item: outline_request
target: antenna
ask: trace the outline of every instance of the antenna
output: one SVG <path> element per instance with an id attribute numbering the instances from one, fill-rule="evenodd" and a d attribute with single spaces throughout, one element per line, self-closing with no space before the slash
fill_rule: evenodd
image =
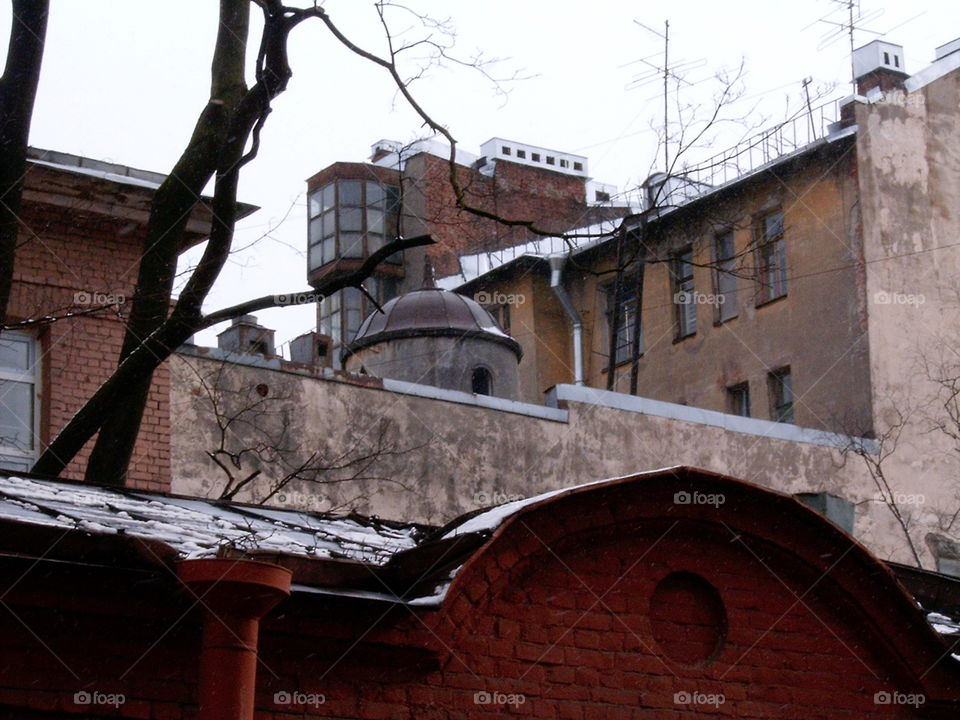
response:
<path id="1" fill-rule="evenodd" d="M 846 20 L 839 22 L 831 18 L 836 11 L 832 12 L 816 21 L 834 26 L 834 28 L 821 37 L 816 49 L 821 50 L 831 45 L 846 34 L 849 38 L 851 82 L 854 94 L 856 91 L 856 79 L 854 67 L 855 31 L 866 32 L 880 37 L 884 34 L 862 26 L 874 21 L 884 13 L 883 9 L 874 10 L 864 14 L 861 9 L 860 0 L 830 0 L 835 4 L 839 5 L 841 10 L 846 10 Z"/>
<path id="2" fill-rule="evenodd" d="M 627 90 L 645 86 L 662 77 L 663 89 L 663 135 L 664 171 L 669 173 L 669 82 L 671 78 L 680 83 L 693 86 L 680 74 L 705 64 L 705 59 L 690 61 L 677 61 L 671 67 L 669 57 L 669 20 L 664 20 L 664 31 L 661 32 L 634 19 L 634 23 L 663 39 L 664 44 L 662 65 L 658 65 L 650 61 L 653 55 L 634 61 L 647 65 L 648 69 L 635 76 L 627 86 Z"/>

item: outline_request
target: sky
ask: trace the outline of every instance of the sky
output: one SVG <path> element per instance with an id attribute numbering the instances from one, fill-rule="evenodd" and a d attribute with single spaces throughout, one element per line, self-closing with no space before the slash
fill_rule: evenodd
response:
<path id="1" fill-rule="evenodd" d="M 671 63 L 683 77 L 678 103 L 708 110 L 719 87 L 711 77 L 743 67 L 742 98 L 725 109 L 727 118 L 745 118 L 745 123 L 725 123 L 713 147 L 696 150 L 705 157 L 755 129 L 773 125 L 803 108 L 803 78 L 810 78 L 817 105 L 850 95 L 850 39 L 833 24 L 846 21 L 846 4 L 835 0 L 708 0 L 680 0 L 662 5 L 626 0 L 484 0 L 408 0 L 408 6 L 457 29 L 450 54 L 466 62 L 479 56 L 497 62 L 484 67 L 499 85 L 473 68 L 453 62 L 426 70 L 410 87 L 427 112 L 451 131 L 464 150 L 475 153 L 492 136 L 588 156 L 591 177 L 624 190 L 636 187 L 649 174 L 661 152 L 654 127 L 663 124 L 662 85 L 642 80 L 649 63 L 662 64 L 664 22 L 669 21 Z M 181 152 L 209 93 L 209 66 L 218 21 L 216 0 L 52 0 L 46 52 L 30 138 L 30 145 L 167 173 Z M 366 161 L 372 144 L 382 138 L 407 141 L 425 136 L 421 123 L 396 92 L 384 70 L 347 52 L 320 22 L 306 22 L 293 32 L 289 55 L 294 74 L 287 91 L 275 101 L 263 135 L 259 157 L 243 171 L 239 199 L 262 209 L 238 225 L 235 253 L 207 301 L 207 311 L 262 295 L 306 289 L 306 178 L 335 161 Z M 903 45 L 907 73 L 917 72 L 934 59 L 934 48 L 960 36 L 960 3 L 950 0 L 881 3 L 862 0 L 854 39 L 857 47 L 878 37 Z M 371 0 L 329 0 L 322 4 L 346 35 L 368 50 L 384 52 L 384 35 Z M 313 308 L 297 307 L 258 312 L 260 323 L 276 329 L 279 345 L 316 326 Z M 415 16 L 396 8 L 388 18 L 396 39 L 424 37 Z M 10 21 L 8 4 L 0 8 L 0 28 L 6 37 Z M 410 56 L 402 67 L 410 75 L 418 74 L 420 58 Z M 213 344 L 221 326 L 198 335 L 200 344 Z"/>

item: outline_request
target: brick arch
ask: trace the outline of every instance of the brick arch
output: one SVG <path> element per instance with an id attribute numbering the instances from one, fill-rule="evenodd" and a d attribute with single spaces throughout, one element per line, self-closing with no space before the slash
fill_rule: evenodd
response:
<path id="1" fill-rule="evenodd" d="M 535 659 L 538 633 L 552 665 L 571 665 L 580 652 L 589 658 L 592 648 L 556 644 L 546 612 L 581 611 L 596 589 L 576 591 L 593 567 L 611 576 L 644 552 L 639 573 L 622 585 L 609 614 L 629 616 L 633 625 L 616 640 L 635 649 L 638 662 L 654 675 L 659 664 L 665 677 L 676 676 L 721 684 L 740 675 L 739 669 L 723 671 L 757 640 L 756 653 L 776 665 L 778 649 L 783 668 L 750 665 L 770 682 L 777 673 L 812 673 L 811 693 L 836 694 L 834 674 L 842 671 L 841 658 L 863 676 L 861 686 L 924 692 L 929 698 L 960 696 L 957 670 L 941 661 L 947 650 L 889 570 L 846 534 L 791 497 L 723 476 L 681 467 L 573 489 L 528 506 L 504 521 L 458 573 L 444 603 L 445 642 L 456 652 L 487 652 L 476 647 L 478 637 L 492 637 L 488 649 L 502 639 L 515 643 L 528 662 Z M 649 621 L 649 599 L 658 581 L 675 571 L 692 572 L 717 588 L 730 617 L 730 641 L 706 668 L 678 668 L 661 659 Z M 675 503 L 675 494 L 683 492 L 722 495 L 725 502 L 716 506 Z M 612 633 L 608 622 L 590 615 L 594 628 L 572 629 L 574 639 L 588 645 L 605 642 L 590 633 L 604 629 Z M 762 633 L 763 626 L 773 622 L 764 601 L 778 612 L 790 609 L 775 632 Z M 800 656 L 816 657 L 822 649 L 822 668 L 798 667 L 810 662 Z M 514 621 L 504 614 L 507 605 L 520 616 Z M 568 571 L 568 588 L 555 576 Z M 850 708 L 862 699 L 849 695 Z"/>

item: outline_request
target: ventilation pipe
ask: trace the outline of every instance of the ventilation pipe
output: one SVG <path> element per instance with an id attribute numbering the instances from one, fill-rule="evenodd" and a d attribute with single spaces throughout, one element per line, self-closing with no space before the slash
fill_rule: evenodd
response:
<path id="1" fill-rule="evenodd" d="M 566 259 L 566 255 L 560 254 L 549 256 L 550 268 L 551 272 L 550 285 L 565 311 L 571 323 L 574 360 L 574 383 L 580 386 L 584 385 L 583 368 L 583 330 L 581 318 L 574 306 L 562 284 L 562 272 Z"/>
<path id="2" fill-rule="evenodd" d="M 198 720 L 253 720 L 254 716 L 258 640 L 260 619 L 290 593 L 291 575 L 289 570 L 274 564 L 241 559 L 206 558 L 181 561 L 177 568 L 177 576 L 194 594 L 205 608 L 202 630 L 199 676 L 199 701 Z"/>

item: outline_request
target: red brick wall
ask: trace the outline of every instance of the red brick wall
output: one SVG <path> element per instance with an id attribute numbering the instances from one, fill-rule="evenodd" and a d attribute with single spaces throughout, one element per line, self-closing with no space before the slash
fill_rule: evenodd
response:
<path id="1" fill-rule="evenodd" d="M 13 295 L 9 311 L 10 320 L 34 318 L 71 309 L 82 310 L 92 305 L 75 302 L 88 296 L 95 301 L 112 294 L 131 300 L 136 279 L 143 228 L 132 221 L 83 212 L 80 200 L 72 208 L 25 202 L 21 215 L 24 226 L 16 256 Z M 123 320 L 108 306 L 101 312 L 58 321 L 34 332 L 40 341 L 41 390 L 42 394 L 41 442 L 47 444 L 109 375 L 116 364 L 124 332 Z M 131 485 L 154 489 L 170 489 L 169 436 L 169 371 L 166 363 L 157 370 L 130 470 Z M 64 477 L 82 478 L 86 460 L 92 447 L 92 441 L 64 473 Z M 27 181 L 29 185 L 40 184 L 43 175 L 35 169 L 36 177 Z M 118 306 L 124 317 L 129 312 L 129 303 Z"/>
<path id="2" fill-rule="evenodd" d="M 677 720 L 699 717 L 829 719 L 956 717 L 960 675 L 938 647 L 926 658 L 916 653 L 930 631 L 900 589 L 884 578 L 883 566 L 811 513 L 785 523 L 784 504 L 752 504 L 729 494 L 725 502 L 739 505 L 732 515 L 705 508 L 670 514 L 656 492 L 632 498 L 617 490 L 563 499 L 515 519 L 461 569 L 440 611 L 301 593 L 281 604 L 262 625 L 257 697 L 258 718 L 472 719 L 511 714 L 555 720 L 618 718 Z M 77 691 L 125 694 L 119 716 L 171 720 L 195 715 L 199 604 L 164 569 L 142 577 L 100 577 L 91 569 L 60 580 L 42 565 L 13 586 L 5 601 L 17 617 L 0 613 L 0 704 L 55 710 L 63 718 L 91 710 L 72 703 Z M 663 579 L 686 572 L 715 588 L 723 613 L 706 612 L 696 584 L 677 583 L 658 594 Z M 923 684 L 939 693 L 921 706 L 875 703 L 876 693 L 910 694 Z M 24 574 L 0 561 L 0 582 Z M 286 704 L 277 693 L 307 701 Z"/>

